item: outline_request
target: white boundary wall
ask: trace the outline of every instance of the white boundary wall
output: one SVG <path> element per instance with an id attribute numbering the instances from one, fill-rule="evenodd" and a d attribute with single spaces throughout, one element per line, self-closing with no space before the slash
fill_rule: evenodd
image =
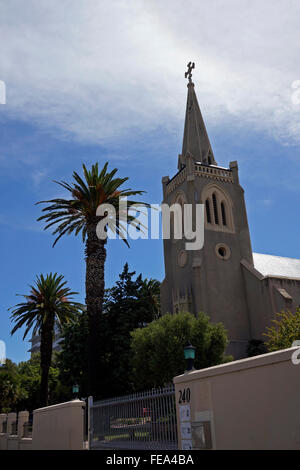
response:
<path id="1" fill-rule="evenodd" d="M 32 438 L 24 437 L 24 424 L 29 420 L 29 413 L 26 411 L 18 413 L 18 435 L 12 435 L 12 423 L 16 421 L 17 417 L 17 413 L 0 414 L 0 431 L 2 431 L 2 423 L 7 421 L 7 428 L 6 433 L 0 432 L 0 450 L 81 450 L 85 448 L 84 437 L 84 418 L 85 402 L 78 400 L 73 401 L 34 410 L 33 417 L 33 425 Z"/>
<path id="2" fill-rule="evenodd" d="M 85 402 L 78 400 L 73 401 L 34 410 L 33 417 L 33 424 L 32 447 L 33 450 L 84 450 L 84 418 Z"/>
<path id="3" fill-rule="evenodd" d="M 179 450 L 185 444 L 194 449 L 210 448 L 215 449 L 300 449 L 300 365 L 293 365 L 292 356 L 299 348 L 291 348 L 280 351 L 233 362 L 201 370 L 196 370 L 174 378 L 177 409 L 179 444 Z M 190 418 L 186 425 L 184 422 L 186 413 L 190 413 Z M 185 390 L 184 398 L 189 397 L 189 403 L 181 401 Z M 188 409 L 181 408 L 186 405 Z"/>

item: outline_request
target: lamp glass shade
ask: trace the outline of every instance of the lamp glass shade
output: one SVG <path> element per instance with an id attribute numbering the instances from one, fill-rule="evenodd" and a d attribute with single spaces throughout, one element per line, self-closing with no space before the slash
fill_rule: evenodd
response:
<path id="1" fill-rule="evenodd" d="M 191 359 L 195 359 L 195 347 L 194 347 L 191 345 L 184 347 L 184 356 L 186 360 Z"/>
<path id="2" fill-rule="evenodd" d="M 75 394 L 79 392 L 79 386 L 77 385 L 73 385 L 72 390 L 73 393 Z"/>

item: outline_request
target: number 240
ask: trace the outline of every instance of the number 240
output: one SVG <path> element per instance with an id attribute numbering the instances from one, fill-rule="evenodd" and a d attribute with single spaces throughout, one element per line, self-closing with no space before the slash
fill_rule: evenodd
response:
<path id="1" fill-rule="evenodd" d="M 189 403 L 190 401 L 191 391 L 190 393 L 190 388 L 186 388 L 188 389 L 179 390 L 179 404 L 185 403 Z"/>

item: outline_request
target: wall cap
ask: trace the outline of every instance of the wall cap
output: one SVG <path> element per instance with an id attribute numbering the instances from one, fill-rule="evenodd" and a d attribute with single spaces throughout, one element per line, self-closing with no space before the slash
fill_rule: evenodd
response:
<path id="1" fill-rule="evenodd" d="M 37 409 L 33 411 L 34 414 L 51 411 L 58 409 L 64 408 L 81 407 L 85 406 L 85 402 L 81 400 L 73 400 L 68 402 L 67 402 L 49 406 Z"/>
<path id="2" fill-rule="evenodd" d="M 193 381 L 210 377 L 227 374 L 258 367 L 267 366 L 276 363 L 285 362 L 290 361 L 292 366 L 291 357 L 293 352 L 300 348 L 298 346 L 257 356 L 239 360 L 228 363 L 215 366 L 209 368 L 192 371 L 173 378 L 173 384 Z"/>

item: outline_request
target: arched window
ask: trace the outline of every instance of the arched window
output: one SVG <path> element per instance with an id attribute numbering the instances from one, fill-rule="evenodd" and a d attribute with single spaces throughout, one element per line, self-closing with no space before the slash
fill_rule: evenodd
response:
<path id="1" fill-rule="evenodd" d="M 233 206 L 232 201 L 228 193 L 221 187 L 216 184 L 209 184 L 203 188 L 200 201 L 202 201 L 205 206 L 205 224 L 207 229 L 211 230 L 229 232 L 235 232 L 234 224 L 233 211 Z"/>
<path id="2" fill-rule="evenodd" d="M 210 166 L 212 162 L 211 157 L 209 154 L 208 159 L 208 163 Z"/>
<path id="3" fill-rule="evenodd" d="M 207 199 L 205 204 L 206 206 L 206 212 L 207 222 L 210 223 L 212 222 L 211 218 L 211 214 L 210 203 L 209 199 Z"/>
<path id="4" fill-rule="evenodd" d="M 219 219 L 217 203 L 217 198 L 215 193 L 213 193 L 212 196 L 213 205 L 214 215 L 215 224 L 219 225 Z"/>
<path id="5" fill-rule="evenodd" d="M 226 210 L 224 202 L 221 203 L 221 208 L 222 222 L 225 227 L 227 224 L 226 214 Z"/>

